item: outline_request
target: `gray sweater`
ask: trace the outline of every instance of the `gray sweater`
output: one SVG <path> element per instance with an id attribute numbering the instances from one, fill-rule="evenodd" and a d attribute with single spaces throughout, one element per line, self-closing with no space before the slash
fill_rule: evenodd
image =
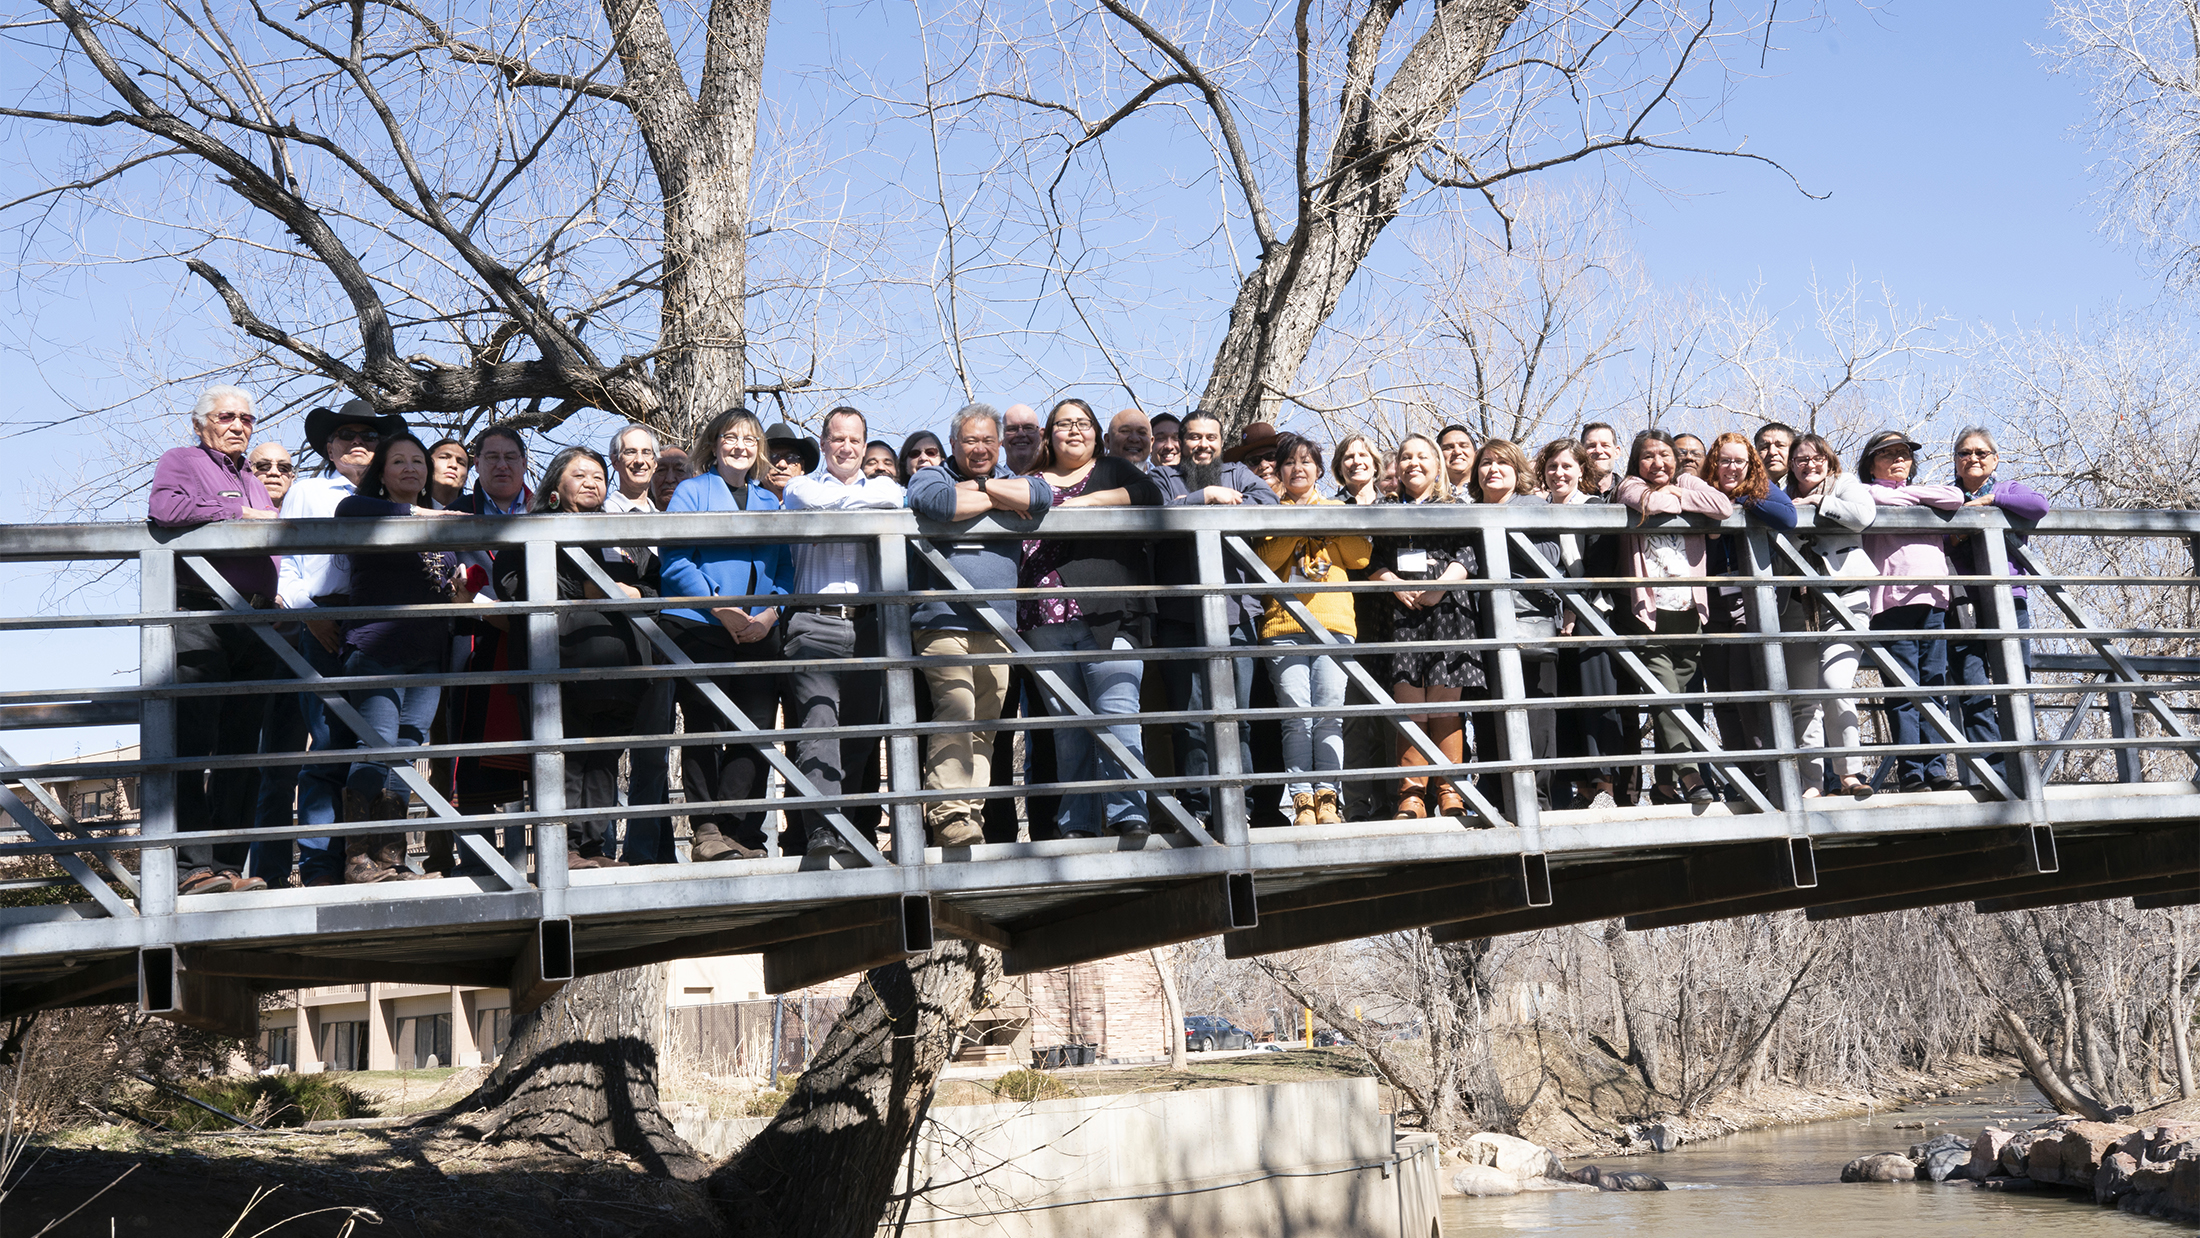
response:
<path id="1" fill-rule="evenodd" d="M 960 540 L 935 535 L 929 539 L 975 589 L 1016 589 L 1022 545 L 1020 537 L 987 540 Z M 923 469 L 912 476 L 906 492 L 905 505 L 922 519 L 943 524 L 955 521 L 956 486 L 967 479 L 951 461 Z M 916 630 L 982 631 L 991 630 L 970 604 L 940 600 L 923 603 L 912 612 L 911 625 Z M 910 580 L 915 587 L 945 591 L 949 586 L 912 550 Z M 1022 478 L 1031 488 L 1031 515 L 1035 520 L 1052 506 L 1053 488 L 1037 479 Z M 1011 628 L 1016 627 L 1016 602 L 1012 599 L 993 599 L 988 602 Z M 1003 519 L 1017 519 L 1004 513 Z"/>

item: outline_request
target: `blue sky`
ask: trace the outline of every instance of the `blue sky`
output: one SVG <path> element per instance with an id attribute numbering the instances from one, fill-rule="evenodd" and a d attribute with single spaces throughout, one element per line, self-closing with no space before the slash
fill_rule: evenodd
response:
<path id="1" fill-rule="evenodd" d="M 2150 304 L 2159 288 L 2140 260 L 2096 232 L 2086 145 L 2070 135 L 2088 117 L 2088 102 L 2077 80 L 2052 75 L 2030 46 L 2050 42 L 2044 3 L 1910 3 L 1872 13 L 1835 5 L 1838 21 L 1790 33 L 1791 51 L 1772 60 L 1778 74 L 1744 84 L 1729 107 L 1725 129 L 1749 150 L 1779 160 L 1825 202 L 1804 198 L 1773 173 L 1735 161 L 1703 160 L 1662 169 L 1675 194 L 1634 193 L 1637 249 L 1660 284 L 1699 282 L 1734 293 L 1761 279 L 1769 305 L 1806 304 L 1808 279 L 1839 280 L 1852 268 L 1868 280 L 1884 280 L 1900 298 L 1974 323 L 2064 324 L 2107 303 Z"/>
<path id="2" fill-rule="evenodd" d="M 1661 190 L 1629 186 L 1633 246 L 1656 281 L 1739 296 L 1761 282 L 1760 305 L 1789 315 L 1809 312 L 1808 281 L 1841 282 L 1851 272 L 1887 283 L 1900 300 L 1974 324 L 2060 325 L 2109 303 L 2152 303 L 2159 287 L 2137 257 L 2100 237 L 2089 205 L 2088 151 L 2070 133 L 2087 115 L 2079 83 L 2050 75 L 2030 45 L 2048 41 L 2047 4 L 1911 3 L 1873 12 L 1837 5 L 1834 19 L 1814 27 L 1788 27 L 1764 74 L 1739 84 L 1720 125 L 1698 135 L 1709 145 L 1729 140 L 1782 162 L 1825 201 L 1805 198 L 1771 170 L 1743 161 L 1675 157 L 1653 165 Z M 102 381 L 70 346 L 130 322 L 186 341 L 207 327 L 177 315 L 197 298 L 178 295 L 178 271 L 117 266 L 84 274 L 67 298 L 50 299 L 19 286 L 0 309 L 17 320 L 7 339 L 43 338 L 38 354 L 0 350 L 0 388 L 12 394 L 5 421 L 19 425 L 49 401 L 49 385 L 94 399 Z M 135 664 L 134 634 L 89 632 L 51 635 L 0 634 L 6 687 L 21 688 L 109 682 Z M 107 746 L 128 734 L 27 731 L 3 737 L 14 756 L 33 758 Z M 851 49 L 793 27 L 795 10 L 785 11 L 772 53 L 778 67 L 816 65 Z M 75 459 L 85 447 L 67 430 L 6 439 L 16 459 Z M 0 567 L 8 614 L 33 613 L 54 604 L 48 588 L 28 574 Z M 932 411 L 959 403 L 959 392 L 920 382 L 909 392 L 906 430 L 930 423 Z M 18 487 L 0 488 L 0 521 L 28 520 Z"/>

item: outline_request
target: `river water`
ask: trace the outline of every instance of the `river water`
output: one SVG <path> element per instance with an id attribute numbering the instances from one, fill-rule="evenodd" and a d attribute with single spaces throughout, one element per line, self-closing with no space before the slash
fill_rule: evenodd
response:
<path id="1" fill-rule="evenodd" d="M 2028 1081 L 2018 1080 L 1963 1093 L 1895 1113 L 1750 1131 L 1661 1154 L 1565 1162 L 1570 1169 L 1589 1163 L 1659 1176 L 1675 1189 L 1652 1193 L 1568 1192 L 1489 1198 L 1445 1197 L 1441 1211 L 1445 1238 L 1539 1235 L 1617 1235 L 1626 1238 L 1734 1238 L 1789 1234 L 1865 1238 L 2149 1238 L 2190 1232 L 2189 1226 L 2128 1215 L 2054 1189 L 2014 1194 L 1975 1190 L 1966 1179 L 1944 1183 L 1842 1184 L 1841 1167 L 1860 1155 L 1893 1151 L 1949 1131 L 1971 1136 L 1996 1118 L 2016 1118 L 2007 1127 L 2017 1130 L 2050 1115 Z M 1896 1121 L 1926 1123 L 1925 1129 L 1892 1129 Z"/>

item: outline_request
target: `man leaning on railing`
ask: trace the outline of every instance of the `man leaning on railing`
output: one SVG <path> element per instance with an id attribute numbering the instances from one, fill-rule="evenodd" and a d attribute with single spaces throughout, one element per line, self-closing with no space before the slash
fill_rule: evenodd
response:
<path id="1" fill-rule="evenodd" d="M 245 466 L 246 451 L 257 420 L 253 396 L 238 387 L 219 384 L 205 391 L 189 414 L 199 442 L 165 452 L 157 462 L 149 496 L 149 517 L 156 526 L 188 526 L 238 519 L 274 519 L 278 514 L 262 483 Z M 180 685 L 275 679 L 280 664 L 248 624 L 181 624 L 174 626 L 175 678 Z M 257 753 L 266 702 L 258 695 L 193 695 L 178 700 L 174 744 L 179 758 Z M 258 781 L 256 769 L 239 768 L 214 771 L 182 770 L 176 775 L 175 818 L 178 832 L 201 832 L 252 819 Z M 179 849 L 178 894 L 195 894 L 266 888 L 263 879 L 243 876 L 249 844 L 187 845 Z M 278 607 L 276 563 L 269 555 L 214 557 L 211 566 L 257 610 Z M 175 605 L 182 610 L 215 611 L 227 609 L 213 589 L 185 570 L 175 580 Z"/>
<path id="2" fill-rule="evenodd" d="M 1039 516 L 1051 507 L 1053 488 L 1030 477 L 995 477 L 1000 447 L 999 419 L 992 406 L 971 403 L 956 414 L 950 430 L 950 459 L 912 475 L 906 505 L 924 519 L 942 522 L 962 521 L 995 511 L 1021 516 Z M 959 604 L 943 599 L 924 602 L 912 612 L 912 651 L 920 657 L 971 657 L 1007 653 L 1007 645 L 975 609 L 990 605 L 1005 624 L 1016 623 L 1016 602 L 1007 598 Z M 923 674 L 933 702 L 935 721 L 992 722 L 1000 717 L 1010 676 L 1008 665 L 925 666 Z M 936 790 L 985 787 L 991 780 L 996 734 L 991 731 L 932 734 L 925 755 L 925 787 Z M 943 542 L 940 551 L 971 586 L 980 589 L 1014 589 L 1017 584 L 1021 542 L 997 540 Z M 932 844 L 947 848 L 985 842 L 982 798 L 937 801 L 926 805 L 926 825 Z M 951 593 L 948 583 L 929 571 L 911 574 L 928 589 Z"/>

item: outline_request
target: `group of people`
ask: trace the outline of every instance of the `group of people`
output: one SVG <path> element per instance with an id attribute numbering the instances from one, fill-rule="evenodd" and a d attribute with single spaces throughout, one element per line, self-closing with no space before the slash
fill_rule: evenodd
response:
<path id="1" fill-rule="evenodd" d="M 1208 658 L 1146 652 L 1206 648 L 1199 575 L 1193 540 L 1046 537 L 1044 515 L 1059 508 L 1127 506 L 1620 503 L 1645 515 L 1692 513 L 1795 527 L 1798 509 L 1816 510 L 1814 548 L 1835 585 L 1781 584 L 1779 628 L 1829 636 L 1783 644 L 1788 686 L 1848 692 L 1864 655 L 1844 623 L 1903 635 L 1885 648 L 1921 689 L 1992 682 L 1986 638 L 1933 632 L 1996 626 L 1977 595 L 1942 578 L 1987 570 L 1975 537 L 1871 529 L 1881 507 L 1995 505 L 2028 520 L 2048 509 L 2037 490 L 1997 478 L 1993 436 L 1974 426 L 1956 436 L 1952 479 L 1937 485 L 1915 477 L 1922 446 L 1896 430 L 1868 438 L 1849 471 L 1826 439 L 1774 423 L 1712 440 L 1646 429 L 1628 446 L 1603 422 L 1529 451 L 1452 425 L 1384 448 L 1358 434 L 1332 446 L 1257 421 L 1232 443 L 1214 414 L 1098 416 L 1086 401 L 958 409 L 946 432 L 883 443 L 855 407 L 830 409 L 816 438 L 735 407 L 713 418 L 686 450 L 628 424 L 606 446 L 562 448 L 530 484 L 528 446 L 514 429 L 430 443 L 362 400 L 305 417 L 311 476 L 278 443 L 251 444 L 257 410 L 248 391 L 216 386 L 191 411 L 197 442 L 160 457 L 149 501 L 157 525 L 240 519 L 619 513 L 907 509 L 943 524 L 994 512 L 1029 521 L 1025 537 L 948 540 L 910 562 L 911 587 L 932 592 L 909 615 L 922 720 L 973 724 L 924 736 L 925 827 L 933 845 L 1149 833 L 1157 819 L 1131 768 L 1200 781 L 1217 773 L 1217 745 L 1235 745 L 1236 768 L 1280 780 L 1247 797 L 1253 825 L 1473 815 L 1460 764 L 1503 757 L 1496 646 L 1517 648 L 1531 698 L 1530 757 L 1575 759 L 1533 783 L 1544 805 L 1592 807 L 1633 800 L 1643 718 L 1613 648 L 1559 641 L 1602 625 L 1646 640 L 1636 652 L 1665 691 L 1710 694 L 1719 741 L 1764 788 L 1773 718 L 1760 646 L 1692 638 L 1749 629 L 1745 589 L 1711 582 L 1754 573 L 1739 539 L 1647 525 L 1608 535 L 1532 533 L 1493 566 L 1473 532 L 1323 533 L 1256 538 L 1257 557 L 1282 582 L 1381 582 L 1387 589 L 1226 597 L 1235 704 L 1274 707 L 1275 723 L 1177 721 L 1145 729 L 1133 715 L 1209 709 Z M 437 831 L 416 874 L 402 832 L 418 774 L 390 748 L 529 739 L 525 687 L 421 683 L 426 672 L 527 670 L 529 644 L 499 612 L 454 610 L 318 619 L 314 610 L 528 598 L 550 578 L 561 601 L 650 599 L 659 636 L 704 670 L 688 675 L 638 671 L 674 660 L 627 608 L 562 607 L 557 644 L 561 683 L 563 739 L 648 738 L 623 750 L 627 804 L 665 806 L 676 753 L 695 862 L 761 856 L 770 847 L 766 755 L 740 731 L 786 728 L 788 756 L 827 805 L 782 813 L 781 853 L 830 855 L 853 849 L 833 815 L 859 831 L 877 828 L 878 740 L 842 732 L 877 725 L 885 696 L 875 662 L 885 649 L 870 542 L 619 545 L 532 565 L 525 550 L 233 556 L 211 564 L 247 606 L 299 612 L 273 630 L 324 678 L 365 681 L 343 693 L 372 734 L 354 734 L 314 692 L 186 696 L 179 704 L 177 755 L 310 752 L 338 757 L 178 776 L 178 829 L 392 821 L 389 832 L 298 842 L 303 885 L 397 880 L 476 867 Z M 1836 694 L 1787 703 L 1805 762 L 1803 795 L 1871 792 L 1856 700 Z M 245 624 L 177 624 L 177 680 L 188 684 L 290 677 L 283 659 Z M 182 893 L 251 889 L 291 880 L 291 842 L 179 847 Z M 674 862 L 673 824 L 663 809 L 618 831 L 600 817 L 567 828 L 573 867 Z M 433 786 L 468 814 L 524 800 L 532 761 L 523 753 L 432 761 Z M 1654 709 L 1649 802 L 1708 802 L 1722 794 L 1675 709 Z M 566 753 L 563 804 L 598 811 L 620 804 L 622 748 L 602 743 Z M 1358 699 L 1351 663 L 1413 713 L 1414 740 L 1382 717 L 1335 712 Z M 1978 692 L 1956 702 L 1966 741 L 1998 742 L 2002 697 Z M 1004 719 L 1078 713 L 1064 686 L 1098 717 L 1091 726 L 1030 728 L 1018 772 Z M 1896 744 L 1926 747 L 1927 715 L 1915 694 L 1890 694 L 1884 705 Z M 1900 791 L 1957 786 L 1945 753 L 1899 758 Z M 1082 651 L 1049 673 L 1004 661 L 1011 631 L 1037 652 Z M 185 572 L 176 585 L 179 610 L 226 610 L 230 602 Z M 1192 816 L 1210 819 L 1220 795 L 1198 783 L 1170 792 Z M 1307 629 L 1309 619 L 1338 643 L 1385 642 L 1392 652 L 1342 653 Z M 1494 571 L 1524 583 L 1504 595 L 1460 586 Z M 1566 579 L 1623 578 L 1647 583 L 1598 589 Z M 1514 795 L 1511 779 L 1486 778 L 1489 800 Z M 985 794 L 1021 776 L 1031 795 Z M 958 594 L 1013 589 L 1027 595 L 978 601 Z M 1052 784 L 1106 784 L 1050 797 Z"/>

